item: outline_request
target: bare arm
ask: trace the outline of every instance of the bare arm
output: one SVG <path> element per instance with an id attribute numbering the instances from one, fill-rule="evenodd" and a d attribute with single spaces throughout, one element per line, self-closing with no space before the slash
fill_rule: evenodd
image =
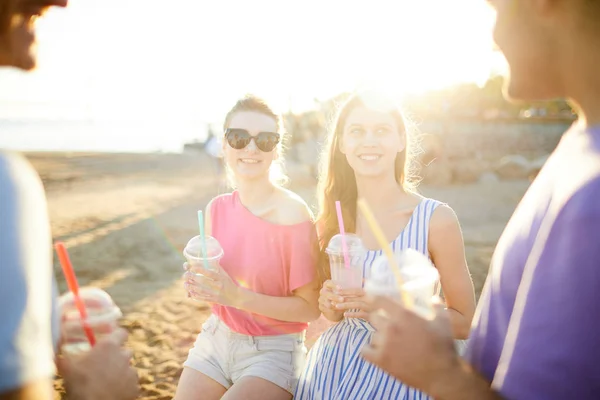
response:
<path id="1" fill-rule="evenodd" d="M 492 389 L 490 384 L 466 362 L 461 360 L 459 366 L 451 373 L 446 375 L 444 379 L 440 380 L 434 384 L 430 392 L 433 397 L 438 400 L 501 400 L 504 398 Z"/>
<path id="2" fill-rule="evenodd" d="M 328 320 L 332 322 L 338 322 L 342 320 L 343 318 L 343 312 L 339 311 L 329 310 L 330 311 L 323 312 L 323 314 L 327 320 Z"/>
<path id="3" fill-rule="evenodd" d="M 211 209 L 212 203 L 214 199 L 213 198 L 207 205 L 205 209 L 204 216 L 203 214 L 205 229 L 205 234 L 209 236 L 212 235 L 212 228 Z"/>
<path id="4" fill-rule="evenodd" d="M 442 205 L 438 207 L 434 213 L 431 221 L 429 243 L 432 260 L 440 274 L 441 285 L 450 316 L 453 334 L 456 339 L 464 339 L 468 337 L 471 323 L 475 310 L 475 298 L 473 285 L 466 261 L 463 237 L 457 217 L 453 210 L 447 206 Z"/>
<path id="5" fill-rule="evenodd" d="M 278 320 L 292 322 L 311 322 L 319 318 L 320 314 L 318 303 L 318 283 L 315 281 L 299 288 L 293 292 L 294 296 L 282 297 L 277 297 L 256 293 L 246 289 L 241 288 L 241 290 L 237 307 L 246 311 L 266 316 Z"/>

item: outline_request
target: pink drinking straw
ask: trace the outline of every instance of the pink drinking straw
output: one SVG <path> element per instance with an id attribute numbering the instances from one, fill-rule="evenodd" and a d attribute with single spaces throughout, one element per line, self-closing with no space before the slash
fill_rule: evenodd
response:
<path id="1" fill-rule="evenodd" d="M 346 238 L 343 219 L 341 205 L 340 201 L 336 201 L 335 205 L 336 205 L 337 216 L 342 242 L 342 250 L 344 258 L 345 266 L 346 268 L 350 268 L 350 264 L 348 256 L 348 250 L 346 242 Z"/>
<path id="2" fill-rule="evenodd" d="M 91 346 L 95 346 L 96 340 L 93 331 L 87 321 L 87 313 L 84 302 L 82 300 L 79 294 L 79 287 L 76 276 L 66 249 L 62 242 L 56 242 L 55 247 L 67 284 L 74 297 L 75 304 L 80 314 L 83 327 L 86 336 Z"/>

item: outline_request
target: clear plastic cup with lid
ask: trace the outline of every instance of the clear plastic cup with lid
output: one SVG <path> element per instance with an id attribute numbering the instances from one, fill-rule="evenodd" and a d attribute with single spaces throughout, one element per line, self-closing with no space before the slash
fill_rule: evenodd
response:
<path id="1" fill-rule="evenodd" d="M 84 287 L 79 290 L 79 295 L 85 306 L 87 314 L 86 322 L 93 333 L 96 340 L 100 339 L 104 336 L 109 335 L 117 329 L 119 319 L 122 317 L 122 313 L 109 294 L 100 289 L 92 287 Z M 61 326 L 61 350 L 62 354 L 68 357 L 78 356 L 87 352 L 92 348 L 84 329 L 84 322 L 76 305 L 74 296 L 70 291 L 60 297 L 58 303 L 60 312 Z"/>
<path id="2" fill-rule="evenodd" d="M 212 271 L 217 272 L 219 269 L 219 263 L 224 254 L 224 252 L 219 242 L 213 236 L 205 236 L 206 250 L 206 254 L 203 249 L 202 237 L 198 235 L 189 240 L 183 252 L 183 254 L 188 263 L 188 270 L 196 275 L 202 275 L 202 271 L 207 268 Z"/>
<path id="3" fill-rule="evenodd" d="M 433 297 L 439 294 L 440 282 L 439 273 L 428 257 L 413 249 L 408 249 L 394 255 L 397 267 L 390 267 L 387 256 L 378 256 L 373 263 L 369 276 L 365 283 L 365 292 L 370 295 L 388 296 L 402 301 L 403 294 L 409 297 L 412 304 L 413 311 L 425 318 L 431 318 L 433 314 Z M 402 282 L 399 282 L 396 274 L 392 268 L 397 268 Z"/>
<path id="4" fill-rule="evenodd" d="M 363 288 L 363 268 L 366 250 L 361 240 L 357 235 L 346 233 L 345 235 L 337 234 L 332 237 L 325 251 L 328 255 L 332 281 L 343 289 Z M 346 258 L 347 256 L 348 265 L 346 265 Z"/>

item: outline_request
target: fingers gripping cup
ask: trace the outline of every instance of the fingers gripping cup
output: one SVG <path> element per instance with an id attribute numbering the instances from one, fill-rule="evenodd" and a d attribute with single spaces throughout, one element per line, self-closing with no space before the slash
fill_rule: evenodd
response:
<path id="1" fill-rule="evenodd" d="M 118 321 L 122 314 L 118 306 L 116 306 L 109 294 L 100 289 L 91 287 L 84 287 L 79 290 L 79 296 L 84 303 L 87 311 L 87 324 L 92 330 L 96 339 L 111 334 L 118 326 Z M 91 346 L 88 338 L 84 330 L 84 326 L 72 292 L 68 292 L 59 298 L 59 307 L 61 319 L 61 347 L 62 353 L 66 356 L 76 356 L 84 353 L 90 350 Z"/>
<path id="2" fill-rule="evenodd" d="M 340 234 L 336 234 L 330 241 L 326 250 L 329 258 L 331 275 L 333 281 L 342 288 L 346 289 L 355 288 L 361 288 L 363 280 L 363 264 L 366 251 L 360 238 L 353 234 L 345 234 L 344 237 Z M 348 267 L 345 262 L 344 247 L 343 238 L 347 249 Z"/>
<path id="3" fill-rule="evenodd" d="M 214 237 L 210 236 L 205 236 L 206 254 L 204 252 L 203 248 L 202 237 L 199 235 L 192 238 L 187 244 L 183 252 L 183 254 L 189 265 L 189 270 L 196 275 L 202 275 L 202 271 L 206 268 L 212 271 L 218 271 L 219 267 L 219 260 L 223 257 L 224 252 L 219 242 Z"/>
<path id="4" fill-rule="evenodd" d="M 370 276 L 365 285 L 366 294 L 372 295 L 389 296 L 401 300 L 401 292 L 407 294 L 412 300 L 413 311 L 425 318 L 433 318 L 433 296 L 438 293 L 439 283 L 439 272 L 426 256 L 412 249 L 408 249 L 394 256 L 396 260 L 402 282 L 398 284 L 396 276 L 386 257 L 380 256 L 374 262 L 371 269 Z"/>

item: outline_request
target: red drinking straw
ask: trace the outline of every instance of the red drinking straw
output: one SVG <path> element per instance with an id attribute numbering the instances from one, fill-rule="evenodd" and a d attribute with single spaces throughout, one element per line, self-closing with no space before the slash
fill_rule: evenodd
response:
<path id="1" fill-rule="evenodd" d="M 87 338 L 91 346 L 95 346 L 96 340 L 93 331 L 87 321 L 87 313 L 84 302 L 82 300 L 79 294 L 79 287 L 75 273 L 67 251 L 63 243 L 61 242 L 56 242 L 55 247 L 67 284 L 74 297 L 75 303 L 81 317 L 83 328 Z"/>

